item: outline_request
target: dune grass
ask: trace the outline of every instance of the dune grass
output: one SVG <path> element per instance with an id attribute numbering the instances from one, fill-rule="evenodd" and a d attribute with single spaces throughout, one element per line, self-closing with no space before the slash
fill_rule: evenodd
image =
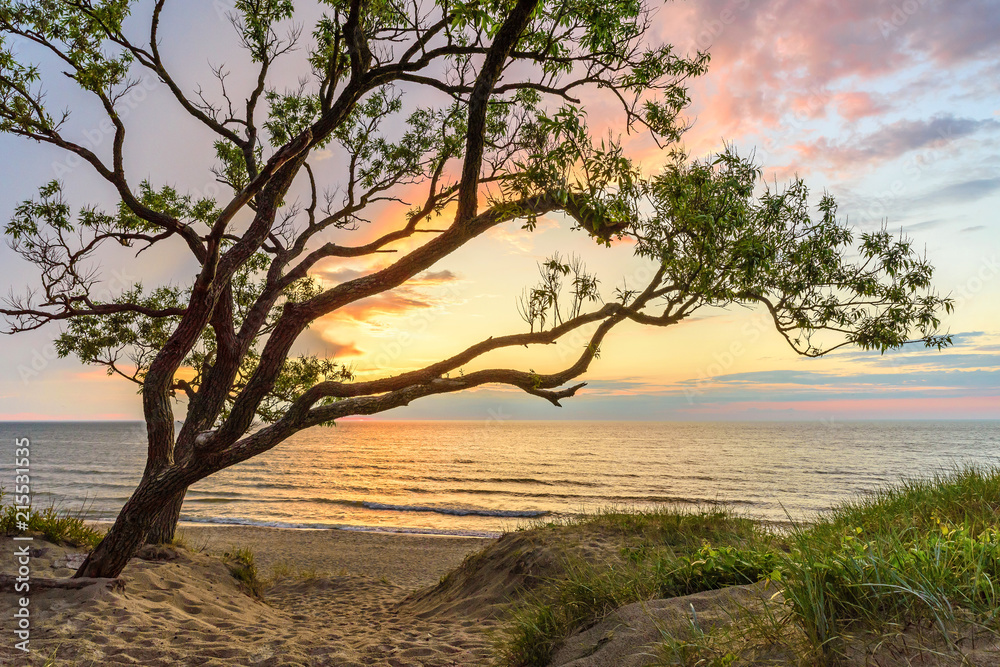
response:
<path id="1" fill-rule="evenodd" d="M 848 654 L 860 636 L 879 644 L 882 638 L 899 637 L 916 626 L 937 650 L 959 650 L 960 637 L 983 632 L 1000 637 L 1000 469 L 964 469 L 927 479 L 905 481 L 841 505 L 811 525 L 794 527 L 789 534 L 779 534 L 726 510 L 688 512 L 661 510 L 651 513 L 614 511 L 583 519 L 577 526 L 618 530 L 623 542 L 619 553 L 600 562 L 567 555 L 562 574 L 534 590 L 513 607 L 496 643 L 496 663 L 521 667 L 547 665 L 566 637 L 595 623 L 607 613 L 632 602 L 685 595 L 732 585 L 771 579 L 782 589 L 784 602 L 780 618 L 743 620 L 745 634 L 773 636 L 778 625 L 803 641 L 795 664 L 833 663 Z M 740 664 L 740 651 L 719 651 L 719 639 L 705 636 L 695 641 L 666 637 L 658 650 L 663 665 Z M 724 644 L 739 645 L 730 635 Z"/>
<path id="2" fill-rule="evenodd" d="M 241 588 L 248 594 L 255 598 L 262 599 L 266 585 L 259 575 L 255 555 L 249 547 L 240 547 L 224 553 L 223 560 L 232 575 L 239 583 Z"/>
<path id="3" fill-rule="evenodd" d="M 630 603 L 657 598 L 673 597 L 724 586 L 753 583 L 775 571 L 778 559 L 773 537 L 757 524 L 726 509 L 714 509 L 684 512 L 667 509 L 643 512 L 614 509 L 584 518 L 570 527 L 584 531 L 604 531 L 616 536 L 620 545 L 618 553 L 598 563 L 577 555 L 566 555 L 560 576 L 536 589 L 512 609 L 508 623 L 498 636 L 496 646 L 498 663 L 504 665 L 533 666 L 547 665 L 562 642 L 573 630 L 588 626 L 609 612 Z"/>
<path id="4" fill-rule="evenodd" d="M 27 531 L 41 533 L 50 542 L 94 549 L 103 537 L 103 532 L 87 524 L 80 513 L 73 513 L 52 505 L 43 509 L 31 508 L 28 512 Z M 7 534 L 23 531 L 18 525 L 18 510 L 14 505 L 6 501 L 4 492 L 0 488 L 0 532 Z"/>
<path id="5" fill-rule="evenodd" d="M 956 636 L 971 627 L 991 632 L 1000 632 L 1000 533 L 998 527 L 1000 508 L 1000 469 L 963 469 L 928 479 L 904 481 L 838 507 L 816 525 L 794 531 L 793 546 L 784 566 L 783 592 L 796 621 L 820 653 L 828 658 L 845 653 L 846 644 L 855 634 L 892 634 L 912 625 L 927 623 L 944 645 L 954 647 Z"/>

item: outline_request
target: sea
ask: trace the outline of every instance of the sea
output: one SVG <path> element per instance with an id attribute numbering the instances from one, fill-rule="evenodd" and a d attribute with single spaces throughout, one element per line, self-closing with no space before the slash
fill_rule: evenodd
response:
<path id="1" fill-rule="evenodd" d="M 182 508 L 182 522 L 491 536 L 536 522 L 556 521 L 606 509 L 646 509 L 664 506 L 698 508 L 726 505 L 738 512 L 767 521 L 809 521 L 838 503 L 907 478 L 929 477 L 967 466 L 1000 466 L 1000 421 L 812 422 L 532 422 L 496 420 L 490 421 L 346 421 L 301 432 L 267 453 L 193 484 Z M 145 428 L 141 422 L 0 422 L 0 484 L 9 494 L 14 484 L 14 439 L 30 439 L 30 475 L 35 508 L 52 506 L 94 520 L 113 520 L 139 480 L 145 461 Z"/>

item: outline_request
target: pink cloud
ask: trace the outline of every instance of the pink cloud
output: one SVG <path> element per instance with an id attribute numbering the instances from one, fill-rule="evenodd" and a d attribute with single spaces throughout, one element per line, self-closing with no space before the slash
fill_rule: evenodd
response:
<path id="1" fill-rule="evenodd" d="M 710 405 L 689 409 L 690 413 L 705 417 L 720 416 L 735 418 L 742 414 L 764 417 L 786 417 L 840 419 L 919 418 L 965 418 L 994 419 L 1000 416 L 1000 396 L 951 396 L 929 398 L 837 399 L 824 399 L 801 401 L 747 401 Z"/>
<path id="2" fill-rule="evenodd" d="M 853 0 L 831 3 L 824 0 L 702 0 L 698 2 L 666 5 L 655 17 L 661 38 L 687 53 L 707 49 L 713 54 L 709 74 L 692 85 L 692 110 L 699 120 L 687 141 L 693 146 L 718 145 L 720 137 L 738 139 L 782 126 L 790 117 L 798 122 L 821 117 L 835 109 L 848 123 L 886 111 L 885 102 L 865 92 L 842 91 L 862 89 L 868 84 L 928 61 L 942 70 L 968 62 L 991 63 L 1000 48 L 1000 13 L 990 0 L 968 0 L 948 3 L 920 0 L 905 2 Z"/>
<path id="3" fill-rule="evenodd" d="M 856 122 L 867 117 L 881 114 L 889 108 L 888 104 L 883 100 L 875 98 L 872 94 L 865 92 L 845 92 L 835 96 L 834 100 L 839 114 L 847 121 Z"/>
<path id="4" fill-rule="evenodd" d="M 135 415 L 124 413 L 95 413 L 89 412 L 83 413 L 59 414 L 36 412 L 20 412 L 16 413 L 0 413 L 0 421 L 125 421 L 137 419 Z"/>

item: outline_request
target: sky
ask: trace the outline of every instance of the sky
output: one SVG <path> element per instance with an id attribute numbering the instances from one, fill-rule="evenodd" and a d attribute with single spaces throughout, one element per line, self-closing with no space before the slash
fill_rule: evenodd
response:
<path id="1" fill-rule="evenodd" d="M 936 265 L 935 285 L 956 300 L 956 311 L 942 323 L 956 344 L 940 352 L 913 346 L 883 355 L 843 349 L 819 360 L 796 356 L 761 313 L 751 309 L 700 311 L 696 317 L 664 330 L 625 325 L 613 332 L 585 379 L 589 386 L 559 409 L 515 389 L 493 388 L 422 400 L 382 416 L 397 419 L 470 419 L 819 420 L 829 423 L 860 419 L 1000 419 L 1000 44 L 1000 13 L 992 0 L 839 0 L 711 0 L 670 2 L 656 8 L 651 35 L 689 53 L 704 48 L 713 54 L 709 73 L 691 85 L 690 129 L 682 141 L 693 156 L 708 155 L 729 141 L 745 154 L 753 150 L 771 181 L 803 177 L 816 193 L 831 192 L 849 223 L 861 232 L 885 225 L 908 234 Z M 601 248 L 557 217 L 546 217 L 532 233 L 514 223 L 497 228 L 397 290 L 358 303 L 321 320 L 300 339 L 295 351 L 334 356 L 365 378 L 424 366 L 489 336 L 524 331 L 515 306 L 517 294 L 536 279 L 536 263 L 556 251 L 579 254 L 600 277 L 606 295 L 623 280 L 636 282 L 650 271 L 625 245 Z M 51 342 L 59 330 L 53 326 L 0 340 L 0 419 L 141 419 L 141 405 L 135 386 L 71 359 L 57 359 Z M 148 78 L 124 100 L 131 139 L 125 154 L 134 181 L 146 177 L 196 193 L 213 194 L 210 136 L 170 114 L 170 99 L 160 83 Z M 227 39 L 226 4 L 181 2 L 163 18 L 169 63 L 189 91 L 209 80 L 209 65 L 229 61 L 233 90 L 249 81 Z M 0 135 L 0 219 L 52 177 L 63 181 L 75 206 L 112 197 L 86 168 L 47 148 Z M 114 293 L 140 280 L 145 286 L 188 281 L 196 269 L 178 248 L 151 258 L 109 253 L 100 260 L 106 289 Z M 91 102 L 56 84 L 51 87 L 50 104 L 73 110 L 68 132 L 100 151 L 111 143 Z M 487 363 L 543 371 L 567 365 L 581 341 L 494 354 Z M 34 281 L 33 269 L 3 246 L 0 250 L 4 292 L 23 293 Z M 389 260 L 379 255 L 372 261 L 320 265 L 314 276 L 330 285 L 370 272 Z M 664 158 L 643 136 L 624 136 L 624 145 L 650 174 Z M 398 223 L 399 211 L 388 207 L 350 239 L 361 243 Z M 586 108 L 592 127 L 617 128 L 613 105 L 597 99 Z M 297 72 L 279 70 L 275 85 L 294 88 Z M 333 174 L 337 155 L 322 155 Z"/>

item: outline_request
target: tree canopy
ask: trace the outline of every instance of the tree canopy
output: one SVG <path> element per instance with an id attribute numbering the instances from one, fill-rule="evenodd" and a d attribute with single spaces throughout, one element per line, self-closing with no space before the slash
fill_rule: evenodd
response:
<path id="1" fill-rule="evenodd" d="M 40 270 L 38 288 L 2 305 L 10 333 L 58 323 L 57 349 L 140 385 L 148 436 L 148 464 L 143 480 L 109 535 L 79 573 L 112 574 L 150 534 L 166 497 L 177 512 L 187 484 L 265 451 L 302 429 L 352 415 L 379 413 L 426 396 L 495 383 L 510 385 L 557 404 L 584 386 L 570 383 L 587 370 L 611 329 L 625 320 L 655 327 L 676 324 L 703 306 L 762 305 L 795 352 L 816 357 L 844 345 L 884 351 L 915 340 L 936 348 L 950 343 L 937 318 L 952 304 L 931 289 L 932 265 L 906 240 L 881 229 L 858 232 L 843 223 L 829 194 L 815 202 L 801 180 L 779 188 L 761 182 L 761 167 L 729 146 L 717 156 L 693 160 L 682 148 L 689 79 L 705 73 L 710 57 L 655 43 L 649 27 L 665 10 L 641 0 L 431 0 L 411 4 L 388 0 L 236 0 L 228 14 L 253 84 L 238 91 L 221 65 L 210 88 L 185 87 L 166 64 L 184 36 L 162 32 L 161 18 L 180 9 L 165 1 L 0 0 L 0 131 L 54 147 L 79 158 L 118 195 L 116 206 L 68 202 L 64 183 L 52 180 L 17 207 L 4 230 L 11 247 Z M 397 288 L 496 226 L 515 220 L 531 231 L 541 216 L 554 216 L 603 245 L 628 244 L 652 267 L 651 281 L 605 293 L 581 262 L 554 256 L 541 266 L 541 283 L 526 290 L 519 308 L 529 330 L 490 337 L 425 368 L 362 380 L 335 360 L 290 354 L 295 341 L 312 322 L 360 300 Z M 211 198 L 131 174 L 125 158 L 131 135 L 123 103 L 146 75 L 163 83 L 177 111 L 212 136 L 215 163 L 206 165 L 225 192 Z M 103 246 L 134 254 L 154 253 L 178 240 L 198 265 L 197 276 L 180 285 L 128 285 L 108 299 L 97 295 L 101 277 L 88 263 Z M 588 340 L 570 365 L 549 372 L 499 367 L 452 375 L 492 349 L 548 344 L 585 329 Z M 86 145 L 68 128 L 69 111 L 55 111 L 48 99 L 60 71 L 105 114 L 112 140 L 101 150 Z M 602 94 L 617 103 L 620 132 L 645 132 L 662 150 L 658 172 L 634 161 L 617 135 L 600 136 L 588 126 L 587 101 Z M 329 287 L 310 277 L 320 265 L 396 250 L 394 243 L 422 240 L 372 272 Z M 386 203 L 405 201 L 411 206 L 394 227 L 365 243 L 343 243 Z M 277 72 L 286 61 L 303 68 L 294 86 Z M 171 399 L 184 398 L 184 423 L 176 432 Z M 336 172 L 316 166 L 319 151 L 334 151 Z M 179 143 L 190 140 L 183 129 L 170 127 Z"/>

